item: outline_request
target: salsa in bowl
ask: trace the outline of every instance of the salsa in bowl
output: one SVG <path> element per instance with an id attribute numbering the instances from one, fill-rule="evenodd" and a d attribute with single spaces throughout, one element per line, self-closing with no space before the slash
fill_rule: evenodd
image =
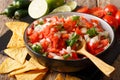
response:
<path id="1" fill-rule="evenodd" d="M 45 16 L 37 20 L 36 20 L 28 27 L 27 28 L 24 35 L 24 39 L 27 47 L 31 54 L 35 56 L 38 60 L 40 63 L 53 69 L 54 70 L 62 72 L 70 72 L 77 71 L 81 69 L 86 65 L 90 65 L 87 63 L 90 63 L 88 59 L 83 56 L 81 56 L 77 54 L 77 51 L 79 48 L 80 50 L 82 38 L 83 39 L 87 42 L 86 47 L 87 51 L 94 55 L 102 54 L 105 51 L 110 47 L 113 42 L 114 38 L 114 34 L 112 28 L 105 22 L 103 20 L 91 15 L 81 13 L 67 12 L 65 13 L 58 13 Z"/>

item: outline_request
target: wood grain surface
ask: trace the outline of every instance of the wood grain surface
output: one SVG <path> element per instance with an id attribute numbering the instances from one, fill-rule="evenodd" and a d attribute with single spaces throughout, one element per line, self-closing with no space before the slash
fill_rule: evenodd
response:
<path id="1" fill-rule="evenodd" d="M 90 7 L 96 6 L 96 5 L 104 7 L 102 6 L 106 6 L 105 5 L 112 2 L 113 0 L 76 0 L 77 1 L 79 6 L 85 6 L 83 5 Z M 5 16 L 1 16 L 0 14 L 0 50 L 4 49 L 6 47 L 2 47 L 4 46 L 2 42 L 3 38 L 2 40 L 3 37 L 2 36 L 7 33 L 9 29 L 5 26 L 5 23 L 9 21 L 15 21 L 17 20 L 10 19 Z M 101 80 L 120 80 L 120 55 L 119 55 L 116 60 L 115 60 L 113 65 L 116 69 L 116 71 L 112 74 L 110 78 L 106 77 L 102 77 L 104 78 Z M 13 0 L 0 0 L 0 12 L 2 12 L 12 1 Z M 58 73 L 59 72 L 52 72 L 52 71 L 48 73 L 50 74 L 46 76 L 45 80 L 54 80 L 56 76 Z M 10 78 L 6 75 L 0 75 L 0 80 L 16 80 L 14 78 Z M 23 19 L 22 20 L 22 21 L 29 22 L 29 23 L 33 21 L 31 18 L 27 17 Z M 0 55 L 0 65 L 6 57 L 5 55 L 1 54 Z M 120 2 L 120 0 L 115 0 L 114 0 L 115 2 L 114 1 L 114 5 L 116 1 L 118 8 L 119 7 L 120 9 L 119 5 L 120 6 L 117 2 L 118 1 Z M 5 36 L 9 38 L 11 37 Z M 7 45 L 7 40 L 6 43 Z M 64 73 L 63 75 L 65 75 Z"/>

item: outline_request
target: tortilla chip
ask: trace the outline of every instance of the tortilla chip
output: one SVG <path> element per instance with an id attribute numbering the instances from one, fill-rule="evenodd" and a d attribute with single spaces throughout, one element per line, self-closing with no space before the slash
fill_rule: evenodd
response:
<path id="1" fill-rule="evenodd" d="M 4 61 L 0 66 L 0 73 L 8 73 L 15 70 L 20 69 L 25 67 L 25 66 L 10 58 L 5 59 Z"/>
<path id="2" fill-rule="evenodd" d="M 4 50 L 5 53 L 9 56 L 22 64 L 25 62 L 25 58 L 26 58 L 28 52 L 26 48 L 27 47 L 23 47 L 19 48 L 9 48 Z"/>
<path id="3" fill-rule="evenodd" d="M 27 61 L 26 61 L 24 65 L 25 67 L 21 69 L 14 71 L 9 74 L 9 76 L 13 76 L 14 75 L 19 74 L 32 70 L 38 70 L 38 68 L 31 63 Z"/>
<path id="4" fill-rule="evenodd" d="M 65 80 L 82 80 L 80 78 L 68 75 L 67 74 Z"/>
<path id="5" fill-rule="evenodd" d="M 59 73 L 59 75 L 58 73 L 55 79 L 56 80 L 64 80 L 64 76 L 63 78 L 62 74 Z"/>
<path id="6" fill-rule="evenodd" d="M 16 47 L 24 47 L 25 46 L 24 42 L 23 37 L 18 36 L 16 33 L 13 33 L 13 34 L 7 46 L 7 48 Z"/>
<path id="7" fill-rule="evenodd" d="M 34 71 L 30 71 L 25 73 L 15 75 L 16 79 L 19 80 L 42 80 L 46 72 Z"/>
<path id="8" fill-rule="evenodd" d="M 26 28 L 29 24 L 25 22 L 8 22 L 7 21 L 6 26 L 15 33 L 19 35 L 21 37 L 23 37 L 24 32 Z"/>
<path id="9" fill-rule="evenodd" d="M 31 57 L 29 61 L 34 65 L 37 67 L 38 67 L 39 70 L 47 69 L 47 68 L 39 63 L 39 62 L 32 58 Z"/>

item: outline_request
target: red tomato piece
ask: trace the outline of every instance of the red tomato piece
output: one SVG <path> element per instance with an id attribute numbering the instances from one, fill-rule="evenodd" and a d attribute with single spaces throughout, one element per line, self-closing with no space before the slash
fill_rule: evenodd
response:
<path id="1" fill-rule="evenodd" d="M 31 27 L 27 29 L 27 35 L 31 35 L 33 33 L 33 29 Z"/>
<path id="2" fill-rule="evenodd" d="M 64 28 L 69 32 L 71 32 L 75 27 L 76 23 L 77 22 L 70 19 L 72 18 L 70 18 L 66 20 L 64 24 Z"/>
<path id="3" fill-rule="evenodd" d="M 72 52 L 72 58 L 74 59 L 78 59 L 78 57 L 77 53 Z"/>
<path id="4" fill-rule="evenodd" d="M 116 30 L 118 27 L 118 23 L 116 19 L 114 19 L 116 18 L 110 15 L 107 15 L 103 17 L 103 21 L 104 20 L 109 24 L 110 24 L 111 27 Z"/>
<path id="5" fill-rule="evenodd" d="M 102 18 L 104 15 L 104 10 L 100 7 L 94 7 L 90 9 L 90 14 L 91 14 L 100 18 Z"/>
<path id="6" fill-rule="evenodd" d="M 93 26 L 93 24 L 89 22 L 87 22 L 85 23 L 87 28 L 92 28 Z"/>
<path id="7" fill-rule="evenodd" d="M 85 13 L 89 13 L 89 8 L 86 6 L 82 6 L 84 7 L 80 7 L 80 8 L 76 10 L 76 12 Z"/>
<path id="8" fill-rule="evenodd" d="M 115 16 L 115 17 L 117 20 L 120 26 L 120 9 L 119 12 L 118 10 Z"/>
<path id="9" fill-rule="evenodd" d="M 104 9 L 105 13 L 105 15 L 110 15 L 115 16 L 116 13 L 118 9 L 115 5 L 111 4 L 107 4 L 109 5 L 106 5 Z"/>
<path id="10" fill-rule="evenodd" d="M 95 49 L 94 53 L 97 54 L 103 51 L 105 49 L 103 48 L 98 48 L 96 49 Z"/>
<path id="11" fill-rule="evenodd" d="M 31 43 L 35 43 L 35 42 L 39 41 L 39 34 L 37 32 L 33 32 L 29 37 Z"/>
<path id="12" fill-rule="evenodd" d="M 81 35 L 82 33 L 80 29 L 79 28 L 78 26 L 75 31 L 78 35 Z"/>
<path id="13" fill-rule="evenodd" d="M 109 40 L 108 39 L 104 39 L 100 41 L 100 44 L 103 44 L 104 47 L 108 45 L 109 44 Z"/>
<path id="14" fill-rule="evenodd" d="M 66 34 L 62 34 L 62 38 L 64 39 L 68 39 L 69 38 L 69 34 L 65 33 Z"/>

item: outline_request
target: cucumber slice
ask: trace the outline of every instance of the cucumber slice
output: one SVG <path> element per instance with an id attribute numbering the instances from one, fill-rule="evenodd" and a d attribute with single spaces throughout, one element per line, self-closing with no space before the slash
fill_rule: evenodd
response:
<path id="1" fill-rule="evenodd" d="M 71 9 L 72 10 L 74 10 L 77 6 L 77 2 L 75 1 L 70 1 L 66 3 Z"/>
<path id="2" fill-rule="evenodd" d="M 32 17 L 34 19 L 40 18 L 41 17 L 48 13 L 49 9 L 48 10 L 48 5 L 46 1 L 47 0 L 33 0 L 30 4 L 28 8 L 28 12 L 31 18 Z"/>
<path id="3" fill-rule="evenodd" d="M 71 10 L 71 8 L 67 5 L 62 5 L 62 6 L 55 8 L 51 13 L 64 12 L 70 12 Z"/>

